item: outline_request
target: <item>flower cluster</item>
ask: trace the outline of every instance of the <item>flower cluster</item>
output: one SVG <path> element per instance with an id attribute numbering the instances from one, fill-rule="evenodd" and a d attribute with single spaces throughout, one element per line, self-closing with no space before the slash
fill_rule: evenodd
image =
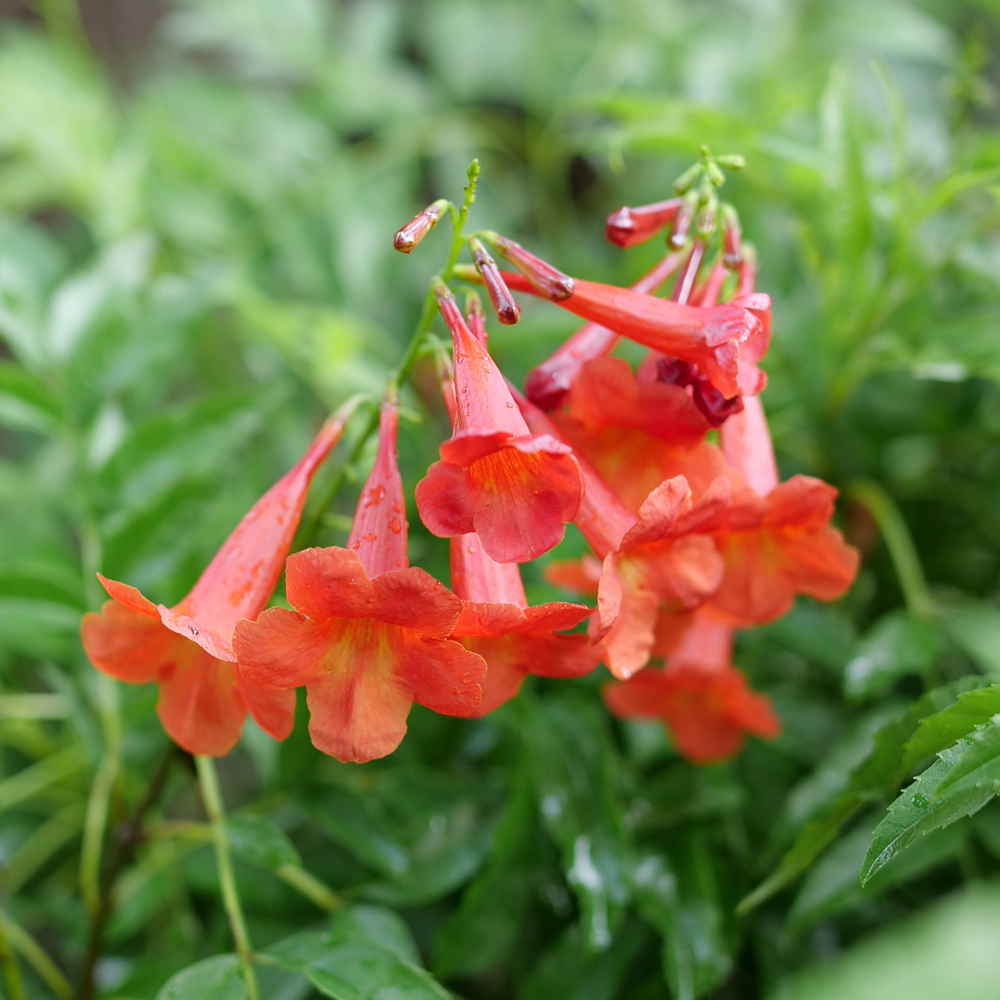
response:
<path id="1" fill-rule="evenodd" d="M 682 754 L 695 763 L 721 760 L 740 750 L 746 733 L 773 738 L 781 727 L 767 697 L 752 691 L 732 661 L 734 634 L 786 614 L 799 593 L 827 601 L 843 595 L 857 571 L 858 556 L 831 524 L 836 490 L 803 474 L 780 483 L 760 394 L 767 380 L 759 365 L 770 343 L 770 299 L 757 291 L 753 248 L 743 244 L 735 211 L 717 200 L 721 167 L 738 163 L 707 156 L 677 184 L 678 197 L 650 206 L 620 209 L 608 218 L 607 239 L 625 248 L 667 231 L 667 256 L 629 289 L 570 277 L 495 231 L 461 236 L 471 197 L 459 212 L 442 198 L 397 232 L 394 246 L 408 254 L 448 211 L 456 224 L 453 251 L 467 244 L 473 265 L 447 266 L 428 294 L 450 335 L 452 350 L 437 366 L 452 432 L 414 493 L 421 520 L 432 534 L 451 540 L 451 589 L 408 562 L 406 504 L 396 456 L 401 365 L 381 401 L 377 457 L 361 494 L 346 546 L 289 551 L 312 474 L 342 433 L 347 411 L 330 419 L 298 465 L 253 506 L 184 601 L 169 610 L 124 584 L 100 578 L 113 600 L 83 621 L 83 643 L 95 667 L 126 682 L 160 684 L 159 714 L 170 737 L 194 754 L 221 755 L 233 748 L 248 710 L 261 727 L 280 740 L 292 730 L 296 688 L 305 687 L 313 744 L 342 761 L 365 761 L 390 753 L 402 740 L 412 702 L 454 716 L 483 716 L 516 695 L 528 673 L 554 678 L 578 677 L 603 662 L 613 677 L 602 689 L 606 703 L 617 716 L 660 718 Z M 540 297 L 588 322 L 528 376 L 523 395 L 505 380 L 489 353 L 484 314 L 474 291 L 464 316 L 447 281 L 457 276 L 484 287 L 501 324 L 521 319 L 514 291 Z M 596 607 L 564 601 L 529 607 L 518 566 L 554 549 L 574 522 L 592 550 L 580 560 L 551 562 L 545 571 L 550 582 L 596 599 Z M 621 337 L 649 349 L 636 369 L 612 352 Z M 288 605 L 264 610 L 284 566 Z M 424 323 L 406 356 L 416 359 L 429 329 Z M 517 270 L 501 270 L 487 247 Z M 655 294 L 672 277 L 670 297 Z"/>

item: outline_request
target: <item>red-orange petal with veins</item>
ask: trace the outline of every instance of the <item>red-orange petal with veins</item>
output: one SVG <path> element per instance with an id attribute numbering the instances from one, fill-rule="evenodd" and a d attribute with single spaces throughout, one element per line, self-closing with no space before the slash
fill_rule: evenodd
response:
<path id="1" fill-rule="evenodd" d="M 193 754 L 217 757 L 227 755 L 238 741 L 247 710 L 235 663 L 216 659 L 193 643 L 186 643 L 191 655 L 176 661 L 171 668 L 161 672 L 157 712 L 166 732 L 182 748 Z"/>
<path id="2" fill-rule="evenodd" d="M 579 508 L 582 490 L 579 469 L 567 446 L 559 444 L 566 451 L 557 453 L 534 449 L 535 439 L 511 439 L 504 448 L 475 460 L 466 469 L 444 462 L 434 463 L 416 489 L 417 504 L 423 522 L 433 534 L 443 538 L 477 531 L 484 551 L 498 563 L 525 562 L 547 552 L 563 538 L 565 523 L 574 519 Z"/>
<path id="3" fill-rule="evenodd" d="M 503 636 L 470 636 L 462 639 L 463 646 L 483 657 L 487 665 L 487 671 L 483 686 L 482 700 L 472 717 L 484 716 L 515 696 L 529 673 L 539 676 L 564 679 L 582 676 L 592 671 L 601 660 L 601 649 L 582 634 L 556 635 L 551 632 L 533 632 L 529 633 L 514 633 Z"/>
<path id="4" fill-rule="evenodd" d="M 286 739 L 291 733 L 294 727 L 296 697 L 294 689 L 279 689 L 254 685 L 241 678 L 241 690 L 249 712 L 260 728 L 275 739 L 280 741 Z"/>
<path id="5" fill-rule="evenodd" d="M 374 578 L 372 582 L 376 595 L 376 603 L 372 617 L 388 624 L 403 626 L 423 636 L 442 639 L 451 635 L 460 614 L 462 603 L 459 598 L 423 569 L 412 567 L 404 570 L 388 572 Z"/>
<path id="6" fill-rule="evenodd" d="M 84 614 L 81 626 L 82 642 L 88 657 L 98 669 L 112 677 L 129 683 L 142 684 L 156 681 L 165 667 L 190 655 L 196 647 L 162 625 L 158 616 L 138 612 L 113 600 L 105 602 L 101 612 Z M 156 607 L 147 601 L 156 615 Z"/>
<path id="7" fill-rule="evenodd" d="M 463 717 L 472 715 L 480 703 L 487 667 L 481 657 L 469 651 L 458 641 L 421 638 L 409 632 L 397 640 L 399 662 L 396 669 L 408 682 L 416 702 L 440 714 Z"/>
<path id="8" fill-rule="evenodd" d="M 263 687 L 294 689 L 306 683 L 322 673 L 326 656 L 337 634 L 336 622 L 366 619 L 323 619 L 315 621 L 297 612 L 281 608 L 269 608 L 254 621 L 243 620 L 237 624 L 234 636 L 234 645 L 241 675 L 247 683 Z"/>
<path id="9" fill-rule="evenodd" d="M 406 720 L 413 702 L 413 695 L 409 682 L 397 672 L 398 652 L 393 638 L 404 630 L 363 619 L 341 619 L 325 624 L 334 625 L 332 641 L 323 660 L 323 669 L 306 686 L 310 716 L 309 731 L 313 744 L 320 750 L 343 762 L 363 762 L 386 756 L 398 746 L 406 732 Z"/>
<path id="10" fill-rule="evenodd" d="M 376 604 L 376 591 L 357 553 L 346 548 L 332 547 L 304 549 L 291 555 L 286 562 L 286 597 L 291 605 L 314 620 L 332 617 L 367 617 L 373 615 Z"/>
<path id="11" fill-rule="evenodd" d="M 597 594 L 601 575 L 601 563 L 587 553 L 579 560 L 561 560 L 548 563 L 543 572 L 544 578 L 553 585 L 582 594 Z"/>

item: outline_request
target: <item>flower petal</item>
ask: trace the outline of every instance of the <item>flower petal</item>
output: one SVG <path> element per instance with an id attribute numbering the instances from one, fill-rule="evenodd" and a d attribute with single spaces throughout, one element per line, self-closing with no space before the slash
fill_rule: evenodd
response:
<path id="1" fill-rule="evenodd" d="M 418 511 L 421 519 L 430 532 L 438 537 L 451 537 L 469 533 L 474 530 L 473 519 L 478 493 L 468 476 L 467 470 L 444 462 L 435 462 L 428 468 L 426 476 L 416 485 L 415 496 Z"/>
<path id="2" fill-rule="evenodd" d="M 357 553 L 340 547 L 306 549 L 289 556 L 286 566 L 286 596 L 291 605 L 314 620 L 332 617 L 370 617 L 376 602 L 375 590 Z"/>
<path id="3" fill-rule="evenodd" d="M 241 679 L 241 689 L 250 714 L 261 729 L 276 740 L 284 740 L 290 735 L 294 727 L 296 696 L 294 690 L 283 690 L 253 685 Z"/>
<path id="4" fill-rule="evenodd" d="M 111 600 L 105 603 L 100 614 L 90 613 L 84 615 L 81 625 L 81 636 L 84 648 L 92 664 L 104 673 L 117 679 L 136 684 L 150 683 L 158 679 L 162 671 L 178 661 L 189 659 L 197 648 L 194 644 L 165 628 L 158 618 Z M 155 614 L 155 606 L 146 601 Z M 119 584 L 125 590 L 134 590 Z"/>
<path id="5" fill-rule="evenodd" d="M 330 648 L 340 634 L 343 622 L 357 619 L 326 619 L 317 622 L 284 608 L 272 608 L 263 612 L 255 622 L 244 620 L 237 623 L 234 639 L 234 646 L 238 659 L 240 673 L 246 683 L 264 687 L 290 689 L 300 686 L 323 672 Z"/>
<path id="6" fill-rule="evenodd" d="M 482 683 L 486 674 L 486 663 L 481 657 L 469 651 L 458 642 L 447 640 L 425 639 L 408 635 L 397 644 L 398 671 L 409 683 L 413 698 L 416 702 L 439 713 L 454 716 L 467 716 L 473 713 L 480 703 L 482 695 Z"/>
<path id="7" fill-rule="evenodd" d="M 819 600 L 830 601 L 842 597 L 852 584 L 857 573 L 860 557 L 856 549 L 845 542 L 840 531 L 832 527 L 825 525 L 817 529 L 806 532 L 788 531 L 783 534 L 783 550 L 787 561 L 786 571 L 796 591 Z"/>
<path id="8" fill-rule="evenodd" d="M 409 684 L 395 673 L 397 651 L 388 643 L 353 641 L 349 638 L 337 646 L 337 657 L 330 659 L 330 670 L 307 683 L 307 703 L 310 713 L 309 731 L 313 744 L 321 751 L 343 762 L 363 762 L 386 756 L 398 746 L 406 732 L 406 720 L 413 700 Z M 392 626 L 382 626 L 379 632 Z"/>
<path id="9" fill-rule="evenodd" d="M 190 753 L 216 757 L 227 755 L 237 743 L 245 718 L 247 707 L 239 682 L 235 663 L 216 659 L 190 642 L 195 655 L 172 665 L 172 669 L 161 677 L 157 712 L 166 731 L 177 744 Z"/>
<path id="10" fill-rule="evenodd" d="M 423 569 L 414 567 L 403 570 L 388 572 L 374 578 L 372 584 L 375 594 L 375 604 L 372 616 L 380 621 L 404 627 L 420 635 L 435 638 L 446 638 L 453 632 L 463 605 L 460 599 Z"/>

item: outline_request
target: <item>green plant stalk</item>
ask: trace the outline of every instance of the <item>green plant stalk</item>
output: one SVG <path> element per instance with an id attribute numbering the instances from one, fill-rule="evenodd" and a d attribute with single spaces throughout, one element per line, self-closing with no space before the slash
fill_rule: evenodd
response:
<path id="1" fill-rule="evenodd" d="M 845 492 L 847 497 L 859 503 L 867 509 L 876 523 L 889 552 L 908 610 L 916 616 L 927 617 L 934 613 L 935 608 L 912 537 L 902 515 L 893 500 L 879 484 L 868 480 L 853 482 Z"/>
<path id="2" fill-rule="evenodd" d="M 102 849 L 110 811 L 111 800 L 121 771 L 121 727 L 119 690 L 115 680 L 98 671 L 96 675 L 97 691 L 105 748 L 92 785 L 84 826 L 81 854 L 80 881 L 85 905 L 93 918 L 100 904 L 100 878 Z"/>
<path id="3" fill-rule="evenodd" d="M 337 909 L 341 904 L 339 896 L 331 890 L 328 886 L 305 869 L 299 865 L 283 864 L 277 870 L 276 874 L 305 897 L 322 909 L 330 911 Z"/>
<path id="4" fill-rule="evenodd" d="M 17 959 L 12 948 L 6 932 L 4 921 L 0 918 L 0 962 L 3 966 L 7 985 L 12 1000 L 28 1000 Z"/>
<path id="5" fill-rule="evenodd" d="M 243 975 L 250 1000 L 260 1000 L 260 993 L 253 964 L 254 956 L 234 876 L 229 842 L 225 824 L 225 811 L 214 760 L 210 757 L 197 755 L 195 759 L 200 789 L 205 809 L 211 825 L 223 903 L 229 922 L 236 949 L 241 961 Z"/>
<path id="6" fill-rule="evenodd" d="M 70 983 L 47 954 L 33 938 L 4 912 L 0 909 L 0 931 L 13 949 L 20 953 L 59 1000 L 70 1000 L 73 996 L 73 990 Z"/>
<path id="7" fill-rule="evenodd" d="M 398 364 L 387 379 L 387 392 L 391 386 L 396 390 L 408 380 L 421 353 L 437 312 L 437 305 L 433 290 L 434 281 L 439 279 L 447 283 L 452 276 L 460 253 L 467 240 L 464 234 L 464 227 L 475 198 L 480 168 L 478 160 L 473 160 L 467 170 L 467 182 L 462 206 L 458 209 L 449 204 L 453 228 L 452 240 L 444 267 L 432 278 L 425 296 L 418 322 Z M 375 409 L 368 414 L 367 422 L 350 451 L 335 474 L 313 516 L 302 534 L 305 548 L 311 543 L 318 529 L 323 514 L 338 492 L 346 470 L 356 459 L 378 426 L 380 413 Z"/>

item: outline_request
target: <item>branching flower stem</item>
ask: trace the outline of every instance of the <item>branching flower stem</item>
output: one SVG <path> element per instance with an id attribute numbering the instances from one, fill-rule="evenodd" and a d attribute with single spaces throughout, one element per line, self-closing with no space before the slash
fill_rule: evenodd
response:
<path id="1" fill-rule="evenodd" d="M 470 211 L 475 199 L 480 168 L 478 160 L 473 160 L 467 170 L 467 183 L 461 208 L 448 204 L 453 227 L 453 235 L 445 265 L 430 281 L 417 324 L 398 364 L 387 380 L 387 390 L 391 387 L 397 389 L 408 380 L 423 350 L 437 311 L 437 307 L 433 289 L 436 280 L 449 281 L 452 276 L 460 253 L 467 242 L 464 229 Z M 303 542 L 302 547 L 308 547 L 313 541 L 324 513 L 336 495 L 344 477 L 345 470 L 355 461 L 378 426 L 379 412 L 378 407 L 369 407 L 364 425 L 353 446 L 330 483 L 321 502 L 301 535 Z"/>
<path id="2" fill-rule="evenodd" d="M 198 755 L 195 759 L 199 784 L 204 805 L 212 830 L 223 903 L 229 922 L 235 946 L 241 962 L 244 979 L 250 1000 L 260 1000 L 260 994 L 253 963 L 254 959 L 252 947 L 235 880 L 228 837 L 225 824 L 225 812 L 214 759 L 210 757 Z"/>

